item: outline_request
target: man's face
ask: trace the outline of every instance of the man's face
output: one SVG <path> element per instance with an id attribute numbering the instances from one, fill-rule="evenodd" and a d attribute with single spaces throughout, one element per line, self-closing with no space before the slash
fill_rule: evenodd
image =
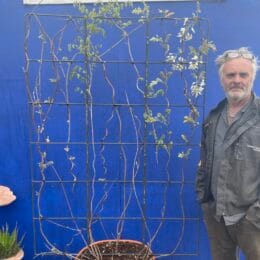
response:
<path id="1" fill-rule="evenodd" d="M 251 61 L 247 59 L 241 57 L 239 58 L 231 59 L 224 64 L 222 73 L 221 82 L 227 97 L 231 102 L 238 102 L 249 99 L 251 95 L 251 92 L 253 84 L 253 69 Z"/>

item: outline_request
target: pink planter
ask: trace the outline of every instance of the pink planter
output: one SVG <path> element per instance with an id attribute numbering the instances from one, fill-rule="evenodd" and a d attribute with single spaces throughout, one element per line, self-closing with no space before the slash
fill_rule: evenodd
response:
<path id="1" fill-rule="evenodd" d="M 19 260 L 23 259 L 24 255 L 24 253 L 22 249 L 20 249 L 18 253 L 14 256 L 4 259 L 5 260 Z"/>
<path id="2" fill-rule="evenodd" d="M 13 193 L 8 187 L 0 185 L 0 206 L 4 206 L 9 204 L 13 202 L 16 198 L 16 197 Z"/>
<path id="3" fill-rule="evenodd" d="M 113 240 L 103 240 L 95 242 L 87 246 L 80 251 L 74 260 L 81 260 L 79 259 L 90 260 L 147 260 L 156 260 L 152 253 L 149 247 L 141 242 L 135 240 L 115 239 Z"/>

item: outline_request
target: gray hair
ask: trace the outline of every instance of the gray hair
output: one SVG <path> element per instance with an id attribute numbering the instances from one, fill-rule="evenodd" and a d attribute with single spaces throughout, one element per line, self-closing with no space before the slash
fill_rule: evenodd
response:
<path id="1" fill-rule="evenodd" d="M 258 68 L 258 60 L 256 56 L 246 47 L 240 47 L 242 48 L 232 50 L 228 50 L 223 53 L 224 54 L 219 55 L 215 61 L 218 67 L 218 70 L 220 78 L 222 78 L 223 74 L 223 65 L 229 60 L 230 60 L 241 57 L 247 59 L 251 61 L 253 70 L 253 82 L 255 78 Z"/>

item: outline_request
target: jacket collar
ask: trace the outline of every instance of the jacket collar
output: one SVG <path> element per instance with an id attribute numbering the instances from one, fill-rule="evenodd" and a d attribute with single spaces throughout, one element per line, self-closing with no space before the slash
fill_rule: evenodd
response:
<path id="1" fill-rule="evenodd" d="M 242 119 L 236 127 L 229 133 L 229 137 L 225 143 L 223 148 L 225 149 L 227 148 L 238 138 L 246 131 L 258 122 L 259 122 L 260 118 L 259 116 L 260 106 L 260 101 L 258 97 L 254 94 L 253 93 L 253 98 L 250 102 L 249 106 L 244 115 Z M 225 98 L 226 102 L 228 101 Z"/>

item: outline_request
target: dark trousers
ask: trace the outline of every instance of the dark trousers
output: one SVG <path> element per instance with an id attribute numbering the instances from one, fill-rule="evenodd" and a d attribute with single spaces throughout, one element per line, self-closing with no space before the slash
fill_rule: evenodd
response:
<path id="1" fill-rule="evenodd" d="M 236 254 L 238 247 L 242 250 L 245 255 L 247 260 L 260 260 L 260 229 L 259 229 L 246 219 L 246 217 L 242 218 L 237 224 L 231 225 L 226 226 L 223 219 L 219 222 L 215 219 L 213 214 L 209 208 L 207 204 L 202 207 L 203 209 L 204 219 L 208 233 L 208 236 L 210 241 L 212 260 L 237 260 Z"/>

